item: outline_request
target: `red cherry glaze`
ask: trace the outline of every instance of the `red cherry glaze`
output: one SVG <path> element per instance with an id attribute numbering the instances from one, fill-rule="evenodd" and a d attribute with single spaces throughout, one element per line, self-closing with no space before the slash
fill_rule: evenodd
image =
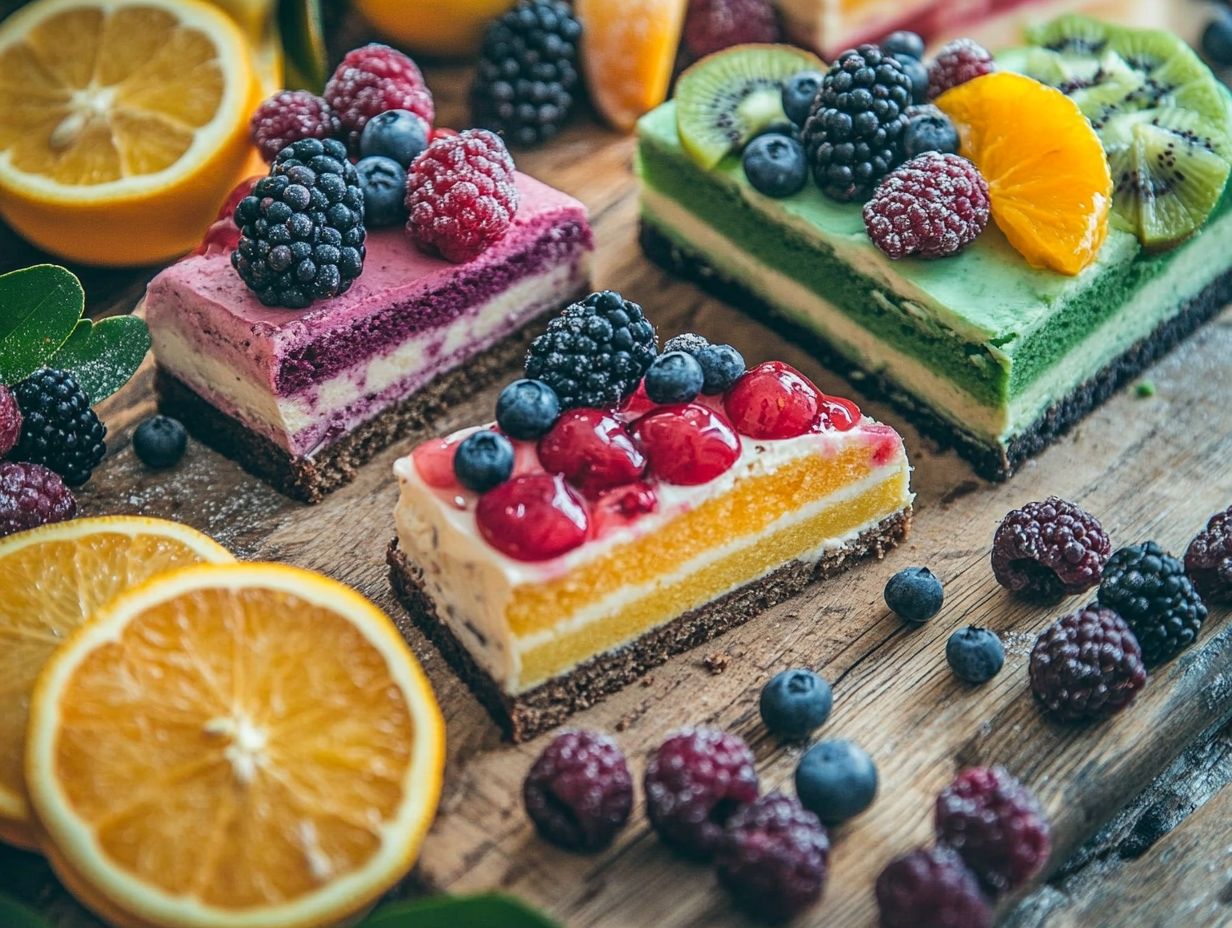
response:
<path id="1" fill-rule="evenodd" d="M 455 137 L 460 134 L 457 130 L 445 127 L 433 127 L 430 133 L 429 140 L 429 144 L 441 139 Z"/>
<path id="2" fill-rule="evenodd" d="M 658 500 L 656 492 L 649 484 L 641 481 L 616 488 L 604 492 L 592 506 L 591 519 L 595 536 L 600 537 L 608 531 L 612 529 L 625 527 L 644 515 L 654 512 L 658 507 Z"/>
<path id="3" fill-rule="evenodd" d="M 813 431 L 819 431 L 836 430 L 842 432 L 848 431 L 855 427 L 861 421 L 862 415 L 858 406 L 853 402 L 844 398 L 822 395 L 819 411 L 813 426 Z"/>
<path id="4" fill-rule="evenodd" d="M 610 413 L 595 408 L 576 408 L 565 411 L 550 431 L 538 441 L 539 460 L 546 471 L 562 475 L 589 498 L 594 499 L 605 490 L 638 480 L 646 468 L 646 459 L 622 422 Z"/>
<path id="5" fill-rule="evenodd" d="M 461 491 L 461 486 L 456 477 L 453 462 L 459 442 L 452 437 L 432 439 L 421 444 L 412 451 L 412 460 L 420 477 L 427 485 L 436 489 Z"/>
<path id="6" fill-rule="evenodd" d="M 624 402 L 619 411 L 623 417 L 630 420 L 635 419 L 656 408 L 657 404 L 652 401 L 646 393 L 643 379 L 639 384 L 634 393 Z"/>
<path id="7" fill-rule="evenodd" d="M 872 462 L 874 466 L 881 467 L 888 463 L 899 451 L 902 446 L 902 437 L 890 427 L 876 422 L 865 427 L 865 431 L 872 440 Z"/>
<path id="8" fill-rule="evenodd" d="M 547 474 L 532 474 L 514 477 L 481 496 L 476 507 L 477 524 L 481 534 L 489 544 L 511 558 L 530 562 L 546 560 L 559 556 L 579 546 L 586 540 L 589 529 L 589 518 L 586 503 L 561 477 Z"/>
<path id="9" fill-rule="evenodd" d="M 721 413 L 699 404 L 663 407 L 641 418 L 634 424 L 634 432 L 649 460 L 651 472 L 666 482 L 681 485 L 699 485 L 710 481 L 730 468 L 740 455 L 741 443 L 738 435 Z"/>
<path id="10" fill-rule="evenodd" d="M 803 435 L 812 428 L 821 405 L 822 394 L 806 377 L 789 365 L 778 361 L 769 361 L 749 370 L 729 389 L 724 399 L 725 409 L 733 424 L 740 433 L 756 439 L 785 439 Z"/>

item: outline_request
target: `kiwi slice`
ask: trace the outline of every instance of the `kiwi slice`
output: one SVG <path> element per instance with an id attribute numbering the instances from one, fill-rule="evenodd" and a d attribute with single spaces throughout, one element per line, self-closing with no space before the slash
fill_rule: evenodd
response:
<path id="1" fill-rule="evenodd" d="M 782 85 L 785 80 L 803 70 L 825 70 L 825 64 L 812 53 L 787 45 L 765 44 L 747 44 L 731 47 L 703 58 L 680 75 L 675 92 L 678 131 L 683 148 L 698 165 L 707 169 L 713 168 L 728 154 L 740 149 L 755 136 L 776 125 L 791 125 L 782 107 Z"/>

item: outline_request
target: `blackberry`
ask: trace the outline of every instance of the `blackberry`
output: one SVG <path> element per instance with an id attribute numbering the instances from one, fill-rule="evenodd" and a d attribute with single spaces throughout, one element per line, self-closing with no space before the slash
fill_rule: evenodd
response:
<path id="1" fill-rule="evenodd" d="M 1002 586 L 1023 596 L 1045 602 L 1057 602 L 1065 596 L 1083 592 L 1099 584 L 1111 547 L 1109 538 L 1098 519 L 1072 502 L 1053 496 L 1041 501 L 1031 502 L 1007 514 L 995 532 L 991 557 L 992 572 Z"/>
<path id="2" fill-rule="evenodd" d="M 106 429 L 92 409 L 90 399 L 72 373 L 44 368 L 32 374 L 12 389 L 22 416 L 21 438 L 10 454 L 10 459 L 44 465 L 61 476 L 68 486 L 79 486 L 85 483 L 106 453 Z"/>
<path id="3" fill-rule="evenodd" d="M 501 133 L 514 145 L 533 146 L 554 137 L 571 115 L 580 86 L 577 58 L 581 26 L 564 0 L 520 0 L 515 7 L 488 27 L 471 93 L 471 104 L 476 124 Z"/>
<path id="4" fill-rule="evenodd" d="M 1207 614 L 1207 609 L 1197 593 L 1180 560 L 1166 553 L 1153 541 L 1120 549 L 1113 554 L 1105 566 L 1098 594 L 1099 603 L 1120 615 L 1132 629 L 1140 645 L 1144 662 L 1150 667 L 1166 662 L 1195 641 Z"/>
<path id="5" fill-rule="evenodd" d="M 1193 539 L 1187 549 L 1185 559 L 1186 569 L 1198 592 L 1209 602 L 1232 602 L 1232 505 L 1225 510 L 1215 514 L 1210 518 L 1204 530 Z"/>
<path id="6" fill-rule="evenodd" d="M 242 235 L 230 259 L 238 274 L 264 305 L 298 309 L 308 307 L 315 299 L 332 298 L 346 291 L 362 271 L 365 254 L 364 195 L 343 144 L 335 140 L 302 139 L 279 151 L 269 172 L 237 206 L 234 217 Z"/>
<path id="7" fill-rule="evenodd" d="M 1030 656 L 1029 673 L 1033 695 L 1047 711 L 1061 721 L 1093 721 L 1108 718 L 1126 708 L 1146 684 L 1147 676 L 1138 642 L 1129 626 L 1115 611 L 1096 605 L 1090 605 L 1057 620 L 1037 637 Z"/>
<path id="8" fill-rule="evenodd" d="M 601 291 L 569 306 L 549 322 L 546 333 L 536 338 L 530 348 L 526 362 L 526 377 L 542 380 L 555 390 L 563 408 L 586 407 L 614 407 L 632 394 L 658 353 L 656 332 L 639 305 L 612 291 Z"/>
<path id="9" fill-rule="evenodd" d="M 913 102 L 912 82 L 900 63 L 873 45 L 862 45 L 842 54 L 829 70 L 815 99 L 802 133 L 814 179 L 823 192 L 833 199 L 846 202 L 868 200 L 880 180 L 901 163 L 901 142 L 908 122 L 905 111 Z"/>

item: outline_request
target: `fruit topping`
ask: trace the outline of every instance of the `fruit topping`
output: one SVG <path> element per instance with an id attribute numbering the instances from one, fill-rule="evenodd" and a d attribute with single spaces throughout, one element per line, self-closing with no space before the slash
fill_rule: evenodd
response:
<path id="1" fill-rule="evenodd" d="M 693 355 L 682 351 L 661 353 L 650 365 L 643 380 L 648 399 L 657 404 L 674 404 L 689 403 L 699 395 L 704 383 L 704 374 L 701 365 Z"/>
<path id="2" fill-rule="evenodd" d="M 912 102 L 916 104 L 923 104 L 929 99 L 930 77 L 929 70 L 920 59 L 900 53 L 893 53 L 892 57 L 899 63 L 910 80 L 912 91 Z"/>
<path id="3" fill-rule="evenodd" d="M 806 739 L 828 719 L 832 706 L 832 692 L 829 683 L 815 672 L 805 669 L 792 669 L 779 672 L 763 687 L 759 699 L 760 718 L 770 732 L 782 739 Z"/>
<path id="4" fill-rule="evenodd" d="M 903 55 L 922 62 L 925 52 L 925 42 L 919 34 L 909 31 L 896 31 L 886 36 L 880 43 L 881 50 L 886 54 Z"/>
<path id="5" fill-rule="evenodd" d="M 624 755 L 611 737 L 591 731 L 567 731 L 555 737 L 534 762 L 523 784 L 523 798 L 528 815 L 543 838 L 565 849 L 592 852 L 607 846 L 628 821 L 633 803 L 633 783 Z"/>
<path id="6" fill-rule="evenodd" d="M 560 474 L 587 497 L 593 499 L 603 491 L 639 480 L 646 468 L 647 460 L 622 422 L 606 411 L 592 408 L 573 408 L 565 411 L 548 433 L 539 440 L 538 449 L 540 463 L 549 473 Z"/>
<path id="7" fill-rule="evenodd" d="M 1013 592 L 1045 602 L 1057 602 L 1066 595 L 1081 593 L 1098 585 L 1111 549 L 1111 543 L 1099 520 L 1072 502 L 1054 496 L 1042 501 L 1031 502 L 1005 516 L 995 532 L 991 557 L 993 573 L 1000 584 Z"/>
<path id="8" fill-rule="evenodd" d="M 992 928 L 993 912 L 976 879 L 960 856 L 947 846 L 917 849 L 894 859 L 879 874 L 875 886 L 881 928 Z"/>
<path id="9" fill-rule="evenodd" d="M 823 63 L 807 51 L 784 45 L 750 45 L 736 47 L 707 57 L 688 68 L 678 79 L 675 90 L 677 126 L 683 149 L 700 166 L 707 169 L 715 167 L 726 155 L 739 151 L 756 136 L 775 126 L 789 127 L 790 121 L 783 108 L 783 82 L 804 70 L 819 70 Z"/>
<path id="10" fill-rule="evenodd" d="M 381 156 L 369 156 L 358 161 L 355 166 L 359 186 L 363 193 L 365 226 L 372 228 L 388 227 L 405 224 L 407 219 L 406 194 L 406 171 L 393 159 Z"/>
<path id="11" fill-rule="evenodd" d="M 700 859 L 710 859 L 719 848 L 726 823 L 739 808 L 758 799 L 758 782 L 754 756 L 744 741 L 737 736 L 710 728 L 691 728 L 673 734 L 649 757 L 644 776 L 647 815 L 654 829 L 665 842 L 683 854 Z"/>
<path id="12" fill-rule="evenodd" d="M 746 177 L 754 188 L 765 195 L 777 198 L 791 196 L 803 189 L 808 179 L 807 159 L 803 145 L 796 139 L 788 135 L 772 132 L 758 136 L 747 145 L 742 156 L 742 166 Z"/>
<path id="13" fill-rule="evenodd" d="M 803 374 L 784 362 L 767 361 L 749 370 L 725 393 L 724 404 L 728 417 L 741 434 L 757 439 L 785 439 L 802 435 L 812 430 L 821 409 L 822 394 Z"/>
<path id="14" fill-rule="evenodd" d="M 824 824 L 831 826 L 839 824 L 861 813 L 871 805 L 877 793 L 878 785 L 877 770 L 871 758 L 862 748 L 847 740 L 826 740 L 818 743 L 808 750 L 801 759 L 795 773 L 796 792 L 804 806 L 816 814 Z"/>
<path id="15" fill-rule="evenodd" d="M 862 414 L 858 406 L 852 401 L 845 398 L 823 395 L 820 401 L 818 415 L 813 427 L 813 431 L 825 431 L 831 429 L 842 432 L 849 431 L 861 422 Z"/>
<path id="16" fill-rule="evenodd" d="M 420 478 L 429 486 L 436 489 L 458 489 L 459 485 L 455 472 L 454 459 L 460 440 L 455 435 L 427 440 L 414 448 L 411 457 Z"/>
<path id="17" fill-rule="evenodd" d="M 624 485 L 600 494 L 591 507 L 591 521 L 594 537 L 600 537 L 608 530 L 627 526 L 642 516 L 656 511 L 658 507 L 658 499 L 656 491 L 647 483 L 639 481 L 634 483 Z"/>
<path id="18" fill-rule="evenodd" d="M 434 121 L 435 113 L 433 99 L 416 64 L 403 53 L 381 44 L 372 43 L 347 53 L 325 86 L 324 97 L 339 119 L 352 151 L 357 151 L 362 131 L 369 120 L 386 111 L 400 109 L 407 110 L 418 116 L 430 127 Z"/>
<path id="19" fill-rule="evenodd" d="M 240 232 L 234 218 L 234 213 L 240 201 L 249 194 L 262 176 L 253 176 L 242 181 L 234 187 L 219 210 L 214 222 L 210 225 L 198 246 L 190 253 L 194 256 L 230 253 L 239 242 Z"/>
<path id="20" fill-rule="evenodd" d="M 770 0 L 689 0 L 683 31 L 683 46 L 690 56 L 696 60 L 734 45 L 757 43 L 774 43 L 779 41 L 780 31 L 774 8 Z"/>
<path id="21" fill-rule="evenodd" d="M 323 139 L 341 137 L 341 123 L 323 98 L 304 90 L 284 90 L 264 101 L 252 115 L 249 125 L 250 137 L 265 161 L 272 162 L 278 153 L 293 142 L 308 138 Z"/>
<path id="22" fill-rule="evenodd" d="M 918 156 L 886 177 L 862 211 L 867 234 L 881 251 L 895 260 L 907 257 L 940 258 L 957 254 L 982 234 L 988 223 L 990 213 L 988 185 L 974 165 L 960 156 L 932 151 Z"/>
<path id="23" fill-rule="evenodd" d="M 740 439 L 726 419 L 719 413 L 705 406 L 691 404 L 683 406 L 668 407 L 644 416 L 635 423 L 633 431 L 649 462 L 651 473 L 668 483 L 680 485 L 698 485 L 706 483 L 727 471 L 739 458 L 741 451 Z"/>
<path id="24" fill-rule="evenodd" d="M 485 493 L 508 480 L 512 476 L 515 456 L 513 447 L 509 439 L 500 433 L 489 429 L 474 431 L 459 443 L 453 458 L 453 467 L 458 483 L 478 493 Z"/>
<path id="25" fill-rule="evenodd" d="M 953 122 L 940 110 L 931 104 L 914 108 L 908 111 L 908 124 L 903 137 L 902 149 L 903 157 L 908 160 L 930 151 L 946 154 L 956 154 L 959 148 L 959 137 Z"/>
<path id="26" fill-rule="evenodd" d="M 1032 692 L 1039 703 L 1052 715 L 1062 721 L 1093 721 L 1110 717 L 1128 706 L 1148 681 L 1138 641 L 1127 623 L 1117 613 L 1103 606 L 1089 605 L 1057 620 L 1038 637 L 1031 652 L 1029 670 Z"/>
<path id="27" fill-rule="evenodd" d="M 886 584 L 883 595 L 887 607 L 905 623 L 912 626 L 920 626 L 936 615 L 943 605 L 944 591 L 940 580 L 926 567 L 911 567 L 898 571 Z"/>
<path id="28" fill-rule="evenodd" d="M 394 109 L 385 111 L 368 120 L 360 135 L 358 155 L 362 158 L 380 156 L 392 159 L 405 170 L 428 146 L 428 126 L 421 117 L 405 109 Z"/>
<path id="29" fill-rule="evenodd" d="M 824 72 L 813 69 L 808 69 L 795 74 L 783 81 L 782 94 L 782 104 L 784 111 L 790 122 L 798 128 L 803 126 L 811 110 L 812 103 L 824 80 Z"/>
<path id="30" fill-rule="evenodd" d="M 519 194 L 515 184 L 513 161 L 500 137 L 484 129 L 474 129 L 432 143 L 412 164 L 408 173 L 406 204 L 409 215 L 406 228 L 411 239 L 423 252 L 439 254 L 449 262 L 464 263 L 478 256 L 506 234 L 518 209 Z"/>
<path id="31" fill-rule="evenodd" d="M 1146 665 L 1152 667 L 1169 660 L 1195 641 L 1207 616 L 1207 609 L 1195 589 L 1180 560 L 1166 553 L 1153 541 L 1116 550 L 1105 564 L 1098 594 L 1099 603 L 1117 613 L 1131 627 L 1138 642 Z"/>
<path id="32" fill-rule="evenodd" d="M 573 112 L 576 96 L 581 93 L 578 59 L 581 26 L 564 0 L 520 0 L 512 9 L 488 26 L 471 94 L 471 105 L 476 124 L 498 132 L 517 146 L 533 146 L 555 137 Z"/>
<path id="33" fill-rule="evenodd" d="M 955 676 L 967 683 L 979 685 L 987 682 L 997 675 L 1004 665 L 1005 655 L 1004 647 L 999 637 L 991 630 L 974 626 L 970 626 L 954 632 L 947 641 L 946 652 L 947 661 Z"/>
<path id="34" fill-rule="evenodd" d="M 105 438 L 107 430 L 91 407 L 91 401 L 73 374 L 65 371 L 42 368 L 11 388 L 22 418 L 21 437 L 10 453 L 11 459 L 44 465 L 61 476 L 67 485 L 75 487 L 86 483 L 106 452 Z"/>
<path id="35" fill-rule="evenodd" d="M 959 38 L 942 47 L 928 66 L 929 83 L 928 98 L 933 99 L 954 88 L 996 70 L 996 65 L 990 53 L 983 47 L 969 38 Z"/>
<path id="36" fill-rule="evenodd" d="M 708 395 L 718 395 L 730 389 L 744 374 L 746 370 L 744 358 L 740 352 L 731 345 L 707 345 L 694 354 L 702 368 L 704 377 L 702 393 Z"/>
<path id="37" fill-rule="evenodd" d="M 559 398 L 551 387 L 542 381 L 529 379 L 518 379 L 504 388 L 498 398 L 496 408 L 496 422 L 504 432 L 513 438 L 521 440 L 535 440 L 546 434 L 560 418 L 561 408 Z"/>
<path id="38" fill-rule="evenodd" d="M 163 415 L 155 415 L 141 423 L 134 432 L 132 440 L 134 452 L 140 461 L 147 467 L 154 469 L 171 468 L 181 460 L 186 450 L 188 437 L 187 431 L 179 420 Z"/>
<path id="39" fill-rule="evenodd" d="M 20 438 L 22 423 L 22 418 L 20 408 L 11 390 L 0 382 L 0 457 L 4 457 L 16 444 Z"/>
<path id="40" fill-rule="evenodd" d="M 589 529 L 589 516 L 585 502 L 559 475 L 541 474 L 527 474 L 514 477 L 481 496 L 476 508 L 477 524 L 481 534 L 493 547 L 514 559 L 531 562 L 551 559 L 578 547 L 586 540 Z"/>
<path id="41" fill-rule="evenodd" d="M 814 179 L 824 194 L 838 201 L 864 201 L 871 195 L 881 179 L 900 163 L 902 138 L 907 124 L 905 111 L 913 101 L 911 81 L 899 62 L 871 44 L 843 52 L 829 70 L 802 131 Z"/>
<path id="42" fill-rule="evenodd" d="M 683 333 L 673 337 L 665 342 L 662 349 L 664 353 L 674 351 L 683 351 L 697 358 L 701 351 L 711 343 L 704 337 L 695 333 Z"/>
<path id="43" fill-rule="evenodd" d="M 601 291 L 569 306 L 549 321 L 546 332 L 535 339 L 527 354 L 526 373 L 528 377 L 542 380 L 555 390 L 563 408 L 579 407 L 611 408 L 619 405 L 636 390 L 649 366 L 658 353 L 656 332 L 639 305 L 612 291 Z"/>
<path id="44" fill-rule="evenodd" d="M 1210 518 L 1204 530 L 1192 540 L 1186 552 L 1185 561 L 1186 570 L 1199 594 L 1214 603 L 1232 602 L 1232 505 L 1227 510 L 1217 513 Z"/>
<path id="45" fill-rule="evenodd" d="M 41 464 L 22 462 L 0 461 L 0 537 L 35 528 L 41 525 L 72 519 L 76 514 L 76 499 L 59 475 Z"/>

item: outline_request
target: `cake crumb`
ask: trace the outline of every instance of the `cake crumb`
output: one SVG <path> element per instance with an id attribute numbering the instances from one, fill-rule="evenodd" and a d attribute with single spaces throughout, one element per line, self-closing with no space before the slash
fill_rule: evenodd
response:
<path id="1" fill-rule="evenodd" d="M 1147 380 L 1143 380 L 1137 384 L 1135 391 L 1137 397 L 1142 398 L 1148 398 L 1156 395 L 1157 389 L 1153 381 Z"/>
<path id="2" fill-rule="evenodd" d="M 728 667 L 731 661 L 731 655 L 725 652 L 712 652 L 703 658 L 703 663 L 707 671 L 713 675 L 718 675 L 724 672 Z"/>
<path id="3" fill-rule="evenodd" d="M 648 688 L 654 685 L 654 680 L 653 676 L 647 675 L 641 679 L 640 684 L 643 688 Z"/>

